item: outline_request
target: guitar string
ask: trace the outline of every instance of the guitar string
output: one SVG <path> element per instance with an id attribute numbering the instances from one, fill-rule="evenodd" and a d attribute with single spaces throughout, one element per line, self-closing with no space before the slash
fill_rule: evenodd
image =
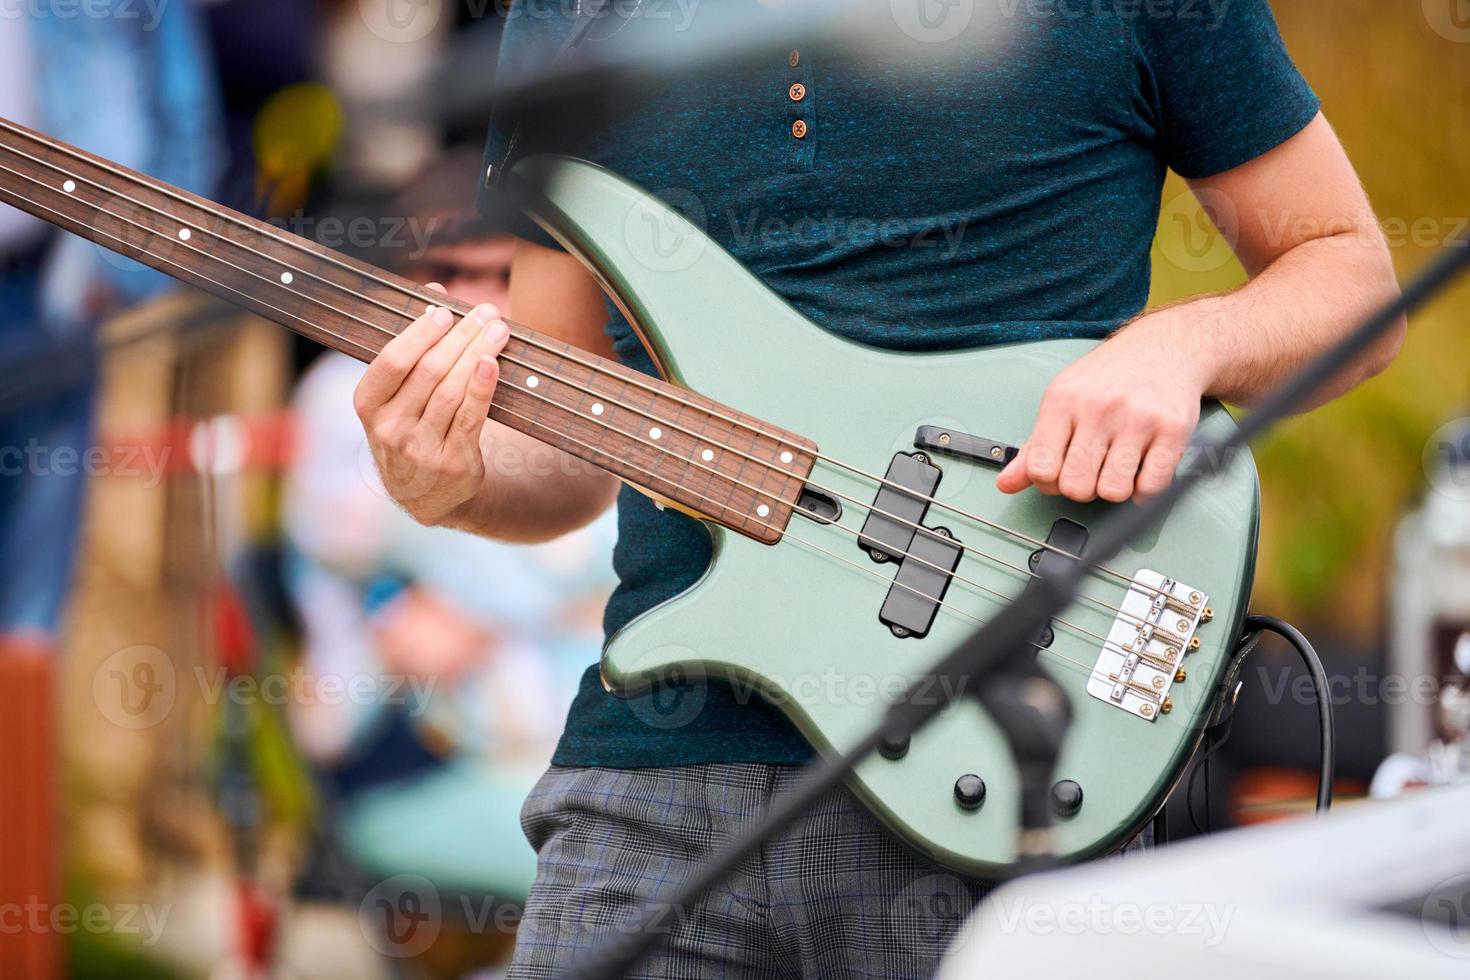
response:
<path id="1" fill-rule="evenodd" d="M 792 534 L 764 521 L 750 520 L 755 524 L 777 532 L 812 551 L 851 566 L 872 577 L 881 584 L 895 586 L 935 604 L 936 609 L 944 610 L 982 627 L 989 622 L 957 607 L 952 601 L 939 598 L 905 583 L 890 581 L 879 572 L 820 546 L 798 535 Z M 1032 641 L 1029 645 L 1057 660 L 1057 666 L 1075 670 L 1090 678 L 1103 678 L 1097 669 L 1056 650 Z M 546 430 L 554 437 L 575 442 L 589 450 L 617 460 L 614 454 L 560 432 L 545 422 L 498 405 L 498 409 Z M 216 285 L 243 298 L 251 298 L 287 318 L 305 320 L 253 297 L 227 284 L 196 273 Z M 654 479 L 678 487 L 675 481 L 631 462 L 619 460 Z M 1087 629 L 1057 618 L 1052 621 L 1107 643 L 1105 639 Z M 370 356 L 376 353 L 371 348 L 345 337 L 333 335 L 340 341 L 359 348 Z M 91 229 L 96 233 L 121 245 L 129 245 L 126 241 L 99 229 Z M 68 216 L 33 200 L 31 205 L 63 218 Z M 189 271 L 186 267 L 161 256 L 155 256 L 160 261 L 182 271 Z M 851 528 L 839 523 L 834 525 L 848 534 L 857 533 Z M 696 495 L 712 503 L 713 499 L 696 491 Z M 1141 691 L 1130 688 L 1137 696 L 1149 697 Z M 1184 721 L 1182 717 L 1169 723 L 1178 724 Z M 1163 717 L 1155 716 L 1154 721 L 1163 721 Z M 212 256 L 205 256 L 213 261 L 221 261 Z M 914 556 L 915 560 L 928 564 L 922 559 Z"/>
<path id="2" fill-rule="evenodd" d="M 841 498 L 855 505 L 936 539 L 946 541 L 979 558 L 1020 573 L 1029 578 L 1039 578 L 1038 574 L 1015 564 L 899 516 L 850 496 L 839 491 L 806 479 L 806 485 Z M 564 409 L 580 418 L 634 439 L 658 452 L 743 487 L 760 496 L 769 496 L 774 500 L 778 499 L 775 495 L 755 486 L 724 474 L 717 470 L 686 459 L 613 426 L 609 423 L 570 409 L 551 399 L 545 398 L 528 390 L 523 392 L 540 401 Z M 591 390 L 554 375 L 548 375 L 553 380 L 576 391 L 610 402 L 630 413 L 682 431 L 698 442 L 712 441 L 676 422 L 661 419 L 626 403 Z M 911 559 L 956 578 L 965 583 L 1008 601 L 1010 597 L 955 572 L 951 572 L 908 551 L 896 551 L 892 557 Z M 207 252 L 181 239 L 178 244 L 204 258 L 227 266 L 247 276 L 275 285 L 274 281 L 219 256 Z M 379 325 L 336 308 L 328 303 L 298 293 L 297 295 L 313 304 L 389 337 L 396 336 L 392 331 Z M 1081 593 L 1078 598 L 1107 609 L 1139 625 L 1147 625 L 1147 621 L 1119 607 L 1088 593 Z M 171 237 L 100 206 L 88 203 L 89 207 L 138 229 L 149 235 L 174 241 Z M 799 479 L 797 475 L 769 464 L 732 446 L 721 447 L 755 463 L 769 472 L 777 472 L 784 476 Z M 198 228 L 201 232 L 219 239 L 245 251 L 260 255 L 264 254 L 234 242 L 204 228 Z M 545 369 L 503 353 L 502 358 L 534 372 Z M 340 341 L 346 341 L 371 352 L 371 348 L 353 342 L 324 328 L 318 327 L 323 333 Z M 45 187 L 36 179 L 0 165 L 0 170 Z M 157 214 L 165 213 L 125 195 L 121 195 L 139 207 Z M 1135 580 L 1133 584 L 1145 591 L 1158 595 L 1163 593 Z M 1102 640 L 1105 638 L 1063 620 L 1058 620 Z M 834 523 L 860 538 L 862 533 L 838 522 Z M 188 222 L 184 222 L 170 216 L 170 222 L 188 227 Z M 82 177 L 86 183 L 105 191 L 101 185 Z M 268 255 L 264 257 L 280 265 L 284 265 Z M 326 280 L 315 277 L 328 285 L 334 285 Z M 408 315 L 398 311 L 391 311 L 400 316 Z M 302 316 L 293 318 L 307 322 Z M 51 213 L 60 213 L 48 208 Z M 728 512 L 729 507 L 721 507 Z"/>
<path id="3" fill-rule="evenodd" d="M 946 610 L 979 626 L 986 626 L 988 622 L 958 607 L 955 603 L 940 598 L 907 584 L 889 580 L 875 569 L 869 568 L 857 561 L 844 557 L 801 536 L 786 532 L 767 522 L 755 521 L 760 525 L 774 531 L 826 557 L 851 566 L 876 579 L 880 584 L 896 586 L 935 604 L 936 608 Z M 1064 664 L 1090 677 L 1108 679 L 1098 669 L 1034 641 L 1030 641 L 1028 645 L 1055 658 Z M 533 425 L 546 429 L 555 435 L 577 443 L 590 451 L 612 456 L 608 451 L 560 433 L 546 422 L 523 415 L 510 409 L 502 409 Z M 1076 630 L 1108 644 L 1108 639 L 1056 617 L 1053 622 Z M 633 464 L 634 468 L 654 478 L 673 484 L 672 480 Z M 852 529 L 840 524 L 832 525 L 850 534 L 856 533 Z M 1184 655 L 1181 651 L 1180 662 L 1172 666 L 1176 670 L 1183 665 Z M 1008 597 L 1000 596 L 1002 600 L 1009 601 Z"/>
<path id="4" fill-rule="evenodd" d="M 828 558 L 844 563 L 876 579 L 880 584 L 896 586 L 935 604 L 938 610 L 943 610 L 967 620 L 979 627 L 987 626 L 989 621 L 963 610 L 952 602 L 941 599 L 917 588 L 895 580 L 891 582 L 878 571 L 787 531 L 784 536 L 805 547 Z M 1088 665 L 1040 643 L 1031 640 L 1027 645 L 1060 661 L 1056 666 L 1060 668 L 1074 669 L 1089 679 L 1098 678 L 1114 683 L 1113 679 L 1099 672 L 1098 667 Z M 1158 713 L 1148 720 L 1159 722 L 1168 719 L 1167 724 L 1178 725 L 1188 723 L 1183 716 L 1171 717 L 1172 712 L 1162 712 L 1161 707 L 1166 697 L 1157 692 L 1152 692 L 1158 699 L 1150 698 Z M 556 433 L 555 429 L 541 421 L 507 410 L 528 422 Z M 1178 662 L 1172 666 L 1174 670 L 1183 668 L 1185 655 L 1182 650 Z M 572 438 L 590 450 L 610 455 L 605 451 Z M 1149 697 L 1136 688 L 1130 687 L 1136 696 Z M 655 478 L 673 482 L 649 471 L 642 470 Z M 1081 631 L 1099 639 L 1104 639 L 1089 631 L 1073 626 Z M 772 530 L 780 530 L 772 525 L 762 522 L 756 522 Z M 1072 625 L 1056 617 L 1053 622 L 1063 625 Z M 850 533 L 853 529 L 837 525 Z"/>
<path id="5" fill-rule="evenodd" d="M 771 434 L 741 419 L 733 418 L 690 401 L 676 388 L 664 390 L 635 378 L 624 378 L 595 361 L 584 360 L 573 351 L 559 350 L 535 339 L 534 335 L 519 338 L 522 342 L 612 377 L 677 402 L 682 406 L 694 408 L 787 446 L 793 447 L 880 485 L 903 491 L 934 506 L 1075 561 L 1081 557 L 1021 531 L 1013 529 L 930 496 L 913 494 L 901 486 L 861 468 Z M 212 202 L 197 203 L 165 184 L 148 185 L 105 160 L 89 160 L 75 149 L 41 134 L 26 131 L 1 118 L 0 128 L 25 138 L 31 139 L 55 151 L 108 172 L 121 179 L 141 185 L 215 217 L 257 233 L 262 231 Z M 428 303 L 435 298 L 404 287 L 372 272 L 356 268 L 327 251 L 319 254 L 291 236 L 280 236 L 267 224 L 264 236 L 278 243 L 297 250 L 418 301 Z M 1095 572 L 1111 576 L 1131 586 L 1135 585 L 1156 596 L 1165 593 L 1103 563 L 1095 567 Z M 398 315 L 404 314 L 379 300 L 331 282 L 314 272 L 301 270 L 322 282 L 350 293 L 366 301 Z M 8 150 L 56 171 L 66 173 L 62 168 L 12 147 L 4 147 Z M 88 180 L 92 184 L 109 193 L 117 193 L 142 207 L 178 220 L 161 209 L 154 208 Z M 208 234 L 248 251 L 257 251 L 208 230 Z M 509 325 L 522 327 L 526 325 L 507 320 Z"/>

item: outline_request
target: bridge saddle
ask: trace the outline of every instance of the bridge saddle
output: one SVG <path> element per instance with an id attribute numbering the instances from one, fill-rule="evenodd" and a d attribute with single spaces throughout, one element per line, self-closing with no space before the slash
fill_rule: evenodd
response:
<path id="1" fill-rule="evenodd" d="M 1139 570 L 1119 606 L 1118 612 L 1086 687 L 1092 696 L 1151 722 L 1171 707 L 1169 695 L 1187 652 L 1198 647 L 1195 634 L 1206 615 L 1208 597 L 1196 589 L 1151 570 Z"/>

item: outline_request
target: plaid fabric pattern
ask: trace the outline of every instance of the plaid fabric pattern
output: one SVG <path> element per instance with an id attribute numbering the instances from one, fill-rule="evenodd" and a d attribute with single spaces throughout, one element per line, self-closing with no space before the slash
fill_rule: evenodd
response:
<path id="1" fill-rule="evenodd" d="M 958 878 L 899 844 L 846 790 L 836 790 L 692 908 L 667 910 L 661 925 L 668 933 L 631 975 L 640 978 L 727 978 L 731 980 L 829 977 L 928 978 L 987 886 Z M 552 768 L 539 782 L 522 811 L 522 826 L 538 854 L 538 873 L 519 931 L 510 980 L 553 977 L 602 934 L 628 925 L 641 902 L 688 878 L 709 852 L 728 841 L 775 796 L 795 787 L 799 768 L 764 764 L 720 764 L 639 769 Z"/>

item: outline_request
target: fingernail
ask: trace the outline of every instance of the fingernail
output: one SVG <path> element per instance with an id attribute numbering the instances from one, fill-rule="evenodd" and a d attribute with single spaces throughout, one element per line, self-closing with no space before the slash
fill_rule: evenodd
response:
<path id="1" fill-rule="evenodd" d="M 494 373 L 495 365 L 495 358 L 487 356 L 481 359 L 476 366 L 476 375 L 479 380 L 485 381 L 489 381 Z"/>
<path id="2" fill-rule="evenodd" d="M 498 343 L 508 335 L 509 329 L 507 324 L 503 320 L 495 319 L 486 326 L 482 335 L 485 340 L 491 343 Z"/>
<path id="3" fill-rule="evenodd" d="M 489 323 L 499 316 L 499 311 L 493 304 L 481 304 L 473 311 L 472 316 L 476 322 L 483 325 Z"/>
<path id="4" fill-rule="evenodd" d="M 432 314 L 435 322 L 439 325 L 445 327 L 450 326 L 453 322 L 454 317 L 451 311 L 444 307 L 435 307 Z"/>

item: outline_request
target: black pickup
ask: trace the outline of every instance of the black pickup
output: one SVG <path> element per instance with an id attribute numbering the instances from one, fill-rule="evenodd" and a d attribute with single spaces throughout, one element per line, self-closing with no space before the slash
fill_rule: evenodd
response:
<path id="1" fill-rule="evenodd" d="M 899 453 L 894 456 L 860 534 L 858 545 L 876 561 L 882 562 L 908 554 L 918 527 L 927 513 L 930 498 L 939 484 L 941 471 L 920 454 Z"/>

